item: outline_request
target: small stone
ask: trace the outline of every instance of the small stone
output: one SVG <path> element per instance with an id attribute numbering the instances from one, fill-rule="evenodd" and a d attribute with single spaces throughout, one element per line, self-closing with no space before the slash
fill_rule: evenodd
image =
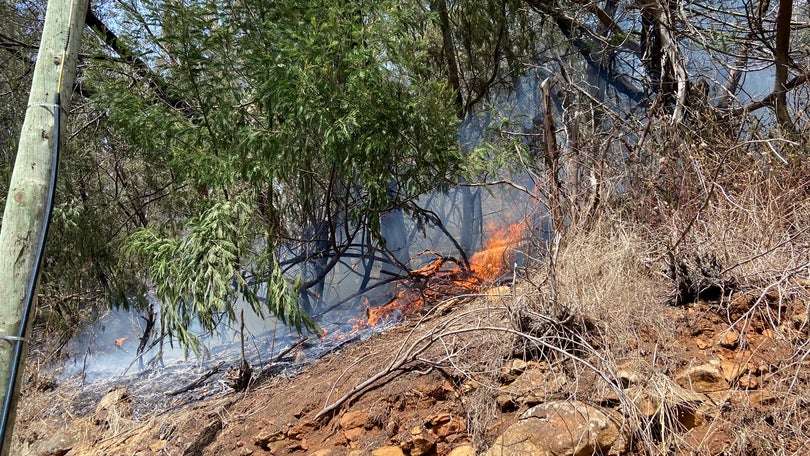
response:
<path id="1" fill-rule="evenodd" d="M 115 427 L 121 420 L 131 418 L 132 414 L 132 398 L 126 387 L 119 386 L 113 388 L 101 399 L 96 407 L 94 415 L 95 424 Z"/>
<path id="2" fill-rule="evenodd" d="M 452 416 L 448 415 L 451 418 L 446 421 L 442 422 L 430 429 L 436 437 L 441 440 L 451 440 L 448 436 L 461 433 L 466 431 L 466 420 L 459 416 Z"/>
<path id="3" fill-rule="evenodd" d="M 740 335 L 736 331 L 732 330 L 727 330 L 721 337 L 718 343 L 721 347 L 732 349 L 738 346 L 740 338 Z"/>
<path id="4" fill-rule="evenodd" d="M 635 370 L 631 369 L 619 369 L 617 372 L 617 376 L 623 387 L 624 388 L 637 384 L 641 381 L 642 377 L 641 373 Z"/>
<path id="5" fill-rule="evenodd" d="M 311 432 L 319 426 L 316 422 L 309 420 L 302 420 L 304 421 L 299 421 L 296 425 L 289 429 L 287 433 L 290 438 L 296 439 L 300 439 L 307 434 Z"/>
<path id="6" fill-rule="evenodd" d="M 696 344 L 699 349 L 702 350 L 709 348 L 711 345 L 710 343 L 701 338 L 696 338 L 695 341 Z"/>
<path id="7" fill-rule="evenodd" d="M 752 375 L 750 373 L 741 377 L 738 381 L 740 387 L 746 389 L 751 390 L 759 388 L 759 382 L 756 376 Z"/>
<path id="8" fill-rule="evenodd" d="M 420 456 L 428 454 L 434 450 L 436 443 L 436 439 L 434 435 L 421 426 L 415 426 L 400 439 L 399 447 L 410 456 Z"/>
<path id="9" fill-rule="evenodd" d="M 626 392 L 627 397 L 633 402 L 641 414 L 648 418 L 653 416 L 660 410 L 661 406 L 660 398 L 655 399 L 644 389 L 635 385 L 634 387 L 628 388 Z"/>
<path id="10" fill-rule="evenodd" d="M 778 402 L 779 399 L 778 396 L 771 392 L 765 390 L 749 391 L 747 399 L 750 406 L 755 408 L 761 411 L 770 406 Z"/>
<path id="11" fill-rule="evenodd" d="M 470 444 L 466 444 L 455 448 L 447 455 L 450 456 L 476 456 L 476 452 L 474 447 Z"/>
<path id="12" fill-rule="evenodd" d="M 431 417 L 427 419 L 426 424 L 432 426 L 436 426 L 441 424 L 446 423 L 452 420 L 452 415 L 448 413 L 444 412 L 445 413 L 440 413 Z"/>
<path id="13" fill-rule="evenodd" d="M 385 446 L 372 451 L 370 456 L 405 456 L 405 454 L 400 447 L 396 446 Z"/>
<path id="14" fill-rule="evenodd" d="M 332 450 L 328 449 L 321 449 L 308 454 L 307 456 L 331 456 Z"/>
<path id="15" fill-rule="evenodd" d="M 468 394 L 480 387 L 480 385 L 477 381 L 473 380 L 470 380 L 461 385 L 461 390 L 463 394 Z"/>
<path id="16" fill-rule="evenodd" d="M 272 431 L 260 433 L 254 440 L 254 444 L 262 448 L 269 448 L 272 444 L 276 444 L 277 442 L 281 442 L 287 439 L 287 434 L 283 431 Z"/>
<path id="17" fill-rule="evenodd" d="M 678 384 L 687 390 L 700 393 L 705 392 L 721 391 L 729 388 L 728 382 L 724 377 L 719 367 L 709 364 L 694 366 L 687 369 L 678 374 L 675 379 Z"/>
<path id="18" fill-rule="evenodd" d="M 498 406 L 501 411 L 509 411 L 514 410 L 517 406 L 512 395 L 505 393 L 501 393 L 496 398 L 496 402 Z"/>
<path id="19" fill-rule="evenodd" d="M 516 380 L 509 385 L 500 388 L 501 394 L 496 398 L 502 410 L 507 410 L 512 408 L 519 404 L 525 404 L 531 406 L 541 403 L 550 398 L 551 395 L 558 392 L 565 386 L 568 381 L 567 377 L 561 373 L 550 372 L 546 369 L 539 367 L 530 365 L 523 373 L 518 376 Z"/>
<path id="20" fill-rule="evenodd" d="M 344 430 L 348 430 L 356 428 L 365 427 L 369 419 L 369 415 L 367 410 L 361 410 L 359 411 L 354 411 L 345 413 L 340 419 L 339 423 L 341 428 Z"/>
<path id="21" fill-rule="evenodd" d="M 360 440 L 360 438 L 364 436 L 366 432 L 361 426 L 360 428 L 356 428 L 348 429 L 344 430 L 343 433 L 345 437 L 348 441 L 355 442 Z"/>
<path id="22" fill-rule="evenodd" d="M 771 328 L 767 328 L 762 331 L 762 334 L 763 338 L 770 339 L 778 339 L 779 337 L 778 333 L 772 329 Z"/>
<path id="23" fill-rule="evenodd" d="M 69 453 L 79 442 L 77 434 L 67 430 L 63 430 L 57 432 L 45 441 L 39 442 L 35 445 L 31 454 L 38 456 L 63 456 Z"/>
<path id="24" fill-rule="evenodd" d="M 525 360 L 516 359 L 512 359 L 504 364 L 502 368 L 500 373 L 499 378 L 502 383 L 507 384 L 513 382 L 519 375 L 525 371 L 528 365 Z"/>
<path id="25" fill-rule="evenodd" d="M 723 374 L 724 378 L 730 383 L 734 383 L 740 376 L 748 370 L 748 368 L 746 364 L 738 362 L 731 360 L 725 360 L 721 362 L 721 367 Z"/>
<path id="26" fill-rule="evenodd" d="M 163 449 L 167 444 L 168 442 L 165 440 L 152 440 L 148 445 L 149 450 L 156 453 Z"/>
<path id="27" fill-rule="evenodd" d="M 705 425 L 689 430 L 684 437 L 684 441 L 692 451 L 679 454 L 705 454 L 709 455 L 724 454 L 733 443 L 735 439 L 734 433 L 729 430 L 726 426 L 713 424 L 714 425 Z"/>

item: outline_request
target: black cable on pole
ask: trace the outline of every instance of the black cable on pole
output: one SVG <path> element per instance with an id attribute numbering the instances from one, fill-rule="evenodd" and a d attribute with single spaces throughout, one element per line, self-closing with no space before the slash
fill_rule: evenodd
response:
<path id="1" fill-rule="evenodd" d="M 7 339 L 15 344 L 10 376 L 2 411 L 2 417 L 0 417 L 0 442 L 6 443 L 8 426 L 15 394 L 18 374 L 25 345 L 25 335 L 33 305 L 37 282 L 39 275 L 54 202 L 60 149 L 61 109 L 60 94 L 58 90 L 53 103 L 54 126 L 50 179 L 41 234 L 37 248 L 33 272 L 30 277 L 28 285 L 18 333 L 16 337 Z M 61 73 L 59 86 L 61 86 Z"/>
<path id="2" fill-rule="evenodd" d="M 35 107 L 52 108 L 54 119 L 50 179 L 41 231 L 32 272 L 29 281 L 17 336 L 6 336 L 2 338 L 15 344 L 9 380 L 0 418 L 0 450 L 1 456 L 7 456 L 6 452 L 10 450 L 10 438 L 8 434 L 11 416 L 16 395 L 18 376 L 25 347 L 25 338 L 33 307 L 37 283 L 41 269 L 44 250 L 51 219 L 56 190 L 56 185 L 61 145 L 61 122 L 62 118 L 61 95 L 65 65 L 73 31 L 72 25 L 74 9 L 76 1 L 71 0 L 68 18 L 67 38 L 62 53 L 53 104 L 41 103 L 31 103 L 28 108 Z"/>

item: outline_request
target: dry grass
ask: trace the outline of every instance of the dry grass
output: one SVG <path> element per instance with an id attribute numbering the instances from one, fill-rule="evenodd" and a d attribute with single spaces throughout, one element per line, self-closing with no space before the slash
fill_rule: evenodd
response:
<path id="1" fill-rule="evenodd" d="M 529 279 L 534 288 L 516 297 L 514 306 L 526 306 L 531 313 L 569 322 L 577 321 L 589 324 L 550 325 L 560 332 L 551 338 L 547 332 L 542 336 L 571 354 L 546 358 L 551 369 L 561 368 L 574 380 L 568 393 L 571 397 L 595 403 L 612 396 L 632 432 L 635 451 L 646 454 L 685 454 L 705 452 L 713 439 L 726 438 L 726 454 L 801 454 L 810 450 L 806 445 L 810 434 L 810 392 L 810 341 L 810 201 L 803 170 L 743 170 L 711 181 L 705 173 L 695 177 L 694 187 L 683 193 L 691 195 L 676 206 L 660 204 L 653 223 L 638 223 L 651 216 L 634 217 L 634 221 L 590 222 L 588 228 L 569 227 L 558 246 L 552 246 Z M 740 390 L 726 398 L 697 401 L 673 381 L 674 375 L 688 364 L 713 360 L 715 351 L 685 350 L 708 321 L 717 321 L 719 335 L 733 330 L 742 334 L 740 353 L 750 353 L 748 360 L 768 358 L 768 367 L 756 367 L 760 386 L 751 393 Z M 723 298 L 686 309 L 665 306 L 668 289 L 673 288 L 663 273 L 672 259 L 691 256 L 716 258 L 720 270 L 713 279 L 723 286 Z M 627 370 L 635 372 L 641 396 L 615 391 Z M 771 353 L 757 343 L 772 337 L 780 351 Z M 689 420 L 699 418 L 702 436 L 696 437 Z M 589 382 L 586 366 L 600 370 Z M 756 403 L 751 397 L 770 397 L 765 403 Z M 705 169 L 718 160 L 706 158 Z"/>

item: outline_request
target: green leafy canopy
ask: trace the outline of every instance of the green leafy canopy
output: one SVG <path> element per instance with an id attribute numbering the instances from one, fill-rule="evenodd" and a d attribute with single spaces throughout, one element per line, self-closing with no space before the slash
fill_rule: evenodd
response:
<path id="1" fill-rule="evenodd" d="M 267 305 L 261 309 L 298 328 L 315 329 L 314 323 L 297 304 L 296 278 L 284 278 L 278 264 L 279 248 L 287 237 L 302 232 L 308 223 L 329 220 L 378 232 L 380 214 L 392 208 L 404 208 L 418 196 L 437 189 L 445 190 L 464 165 L 457 143 L 456 119 L 449 90 L 441 80 L 428 77 L 428 40 L 424 35 L 431 17 L 419 4 L 386 0 L 309 2 L 248 0 L 237 2 L 159 2 L 126 19 L 151 33 L 133 33 L 121 37 L 146 49 L 151 73 L 136 72 L 119 62 L 103 62 L 88 71 L 88 83 L 99 85 L 97 101 L 130 142 L 140 147 L 144 158 L 167 168 L 175 180 L 173 189 L 194 188 L 178 204 L 176 212 L 133 235 L 124 252 L 145 264 L 148 278 L 163 301 L 162 325 L 183 344 L 194 343 L 186 328 L 197 317 L 205 330 L 215 327 L 218 315 L 235 318 L 233 303 L 241 295 L 253 304 L 257 296 L 246 281 L 246 269 L 265 268 L 255 275 L 269 281 Z"/>

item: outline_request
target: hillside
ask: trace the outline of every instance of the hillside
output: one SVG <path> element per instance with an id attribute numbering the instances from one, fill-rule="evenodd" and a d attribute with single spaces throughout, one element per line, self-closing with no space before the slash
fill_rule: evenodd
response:
<path id="1" fill-rule="evenodd" d="M 511 283 L 436 302 L 402 324 L 309 362 L 298 374 L 266 376 L 243 393 L 215 391 L 195 400 L 150 409 L 142 396 L 117 388 L 82 416 L 70 410 L 79 393 L 31 375 L 23 394 L 13 453 L 23 455 L 196 455 L 370 455 L 667 454 L 802 454 L 808 452 L 808 411 L 810 370 L 807 346 L 810 282 L 805 268 L 743 275 L 725 273 L 709 249 L 686 256 L 676 265 L 680 273 L 666 277 L 657 269 L 667 261 L 653 258 L 655 246 L 626 226 L 611 224 L 570 237 L 544 264 Z M 785 243 L 772 250 L 747 264 L 780 252 Z M 218 373 L 205 388 L 212 390 Z"/>

